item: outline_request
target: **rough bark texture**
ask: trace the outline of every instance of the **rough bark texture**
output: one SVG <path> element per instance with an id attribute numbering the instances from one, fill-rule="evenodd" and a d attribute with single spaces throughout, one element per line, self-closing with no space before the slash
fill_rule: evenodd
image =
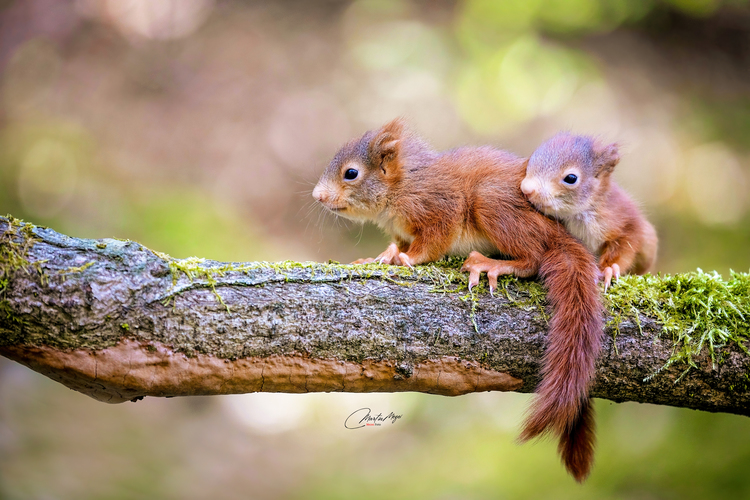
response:
<path id="1" fill-rule="evenodd" d="M 254 392 L 346 391 L 350 392 L 415 391 L 446 395 L 492 390 L 534 391 L 546 332 L 544 304 L 535 304 L 523 290 L 527 282 L 509 285 L 505 294 L 468 296 L 460 276 L 425 266 L 413 273 L 399 268 L 286 263 L 223 263 L 196 260 L 176 261 L 130 241 L 77 239 L 0 217 L 0 353 L 95 399 L 116 403 L 144 397 Z M 644 382 L 665 364 L 673 350 L 672 340 L 660 337 L 661 326 L 642 314 L 639 323 L 627 319 L 605 331 L 605 347 L 591 395 L 616 401 L 636 401 L 750 415 L 750 391 L 747 386 L 750 358 L 739 350 L 728 350 L 717 370 L 708 359 L 696 359 L 698 367 L 675 383 L 686 367 L 673 366 Z"/>

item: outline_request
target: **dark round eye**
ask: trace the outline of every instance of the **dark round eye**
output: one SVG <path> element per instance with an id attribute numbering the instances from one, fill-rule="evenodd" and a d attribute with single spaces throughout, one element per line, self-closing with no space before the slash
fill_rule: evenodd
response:
<path id="1" fill-rule="evenodd" d="M 353 180 L 357 178 L 359 172 L 355 169 L 351 168 L 344 173 L 344 179 L 347 180 Z"/>
<path id="2" fill-rule="evenodd" d="M 568 174 L 563 180 L 566 184 L 573 185 L 577 182 L 578 178 L 575 174 Z"/>

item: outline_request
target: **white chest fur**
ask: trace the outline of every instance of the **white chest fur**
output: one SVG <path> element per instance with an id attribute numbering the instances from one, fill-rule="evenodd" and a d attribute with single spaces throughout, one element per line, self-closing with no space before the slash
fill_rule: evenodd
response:
<path id="1" fill-rule="evenodd" d="M 383 229 L 387 234 L 394 238 L 402 240 L 408 243 L 412 242 L 414 238 L 411 234 L 408 233 L 398 219 L 394 217 L 390 217 L 386 214 L 383 214 L 380 218 L 376 220 L 377 225 Z"/>
<path id="2" fill-rule="evenodd" d="M 605 240 L 606 229 L 594 214 L 589 212 L 583 212 L 564 221 L 565 226 L 571 234 L 581 241 L 588 250 L 595 254 L 597 254 Z"/>
<path id="3" fill-rule="evenodd" d="M 458 236 L 454 238 L 448 251 L 448 255 L 462 256 L 466 256 L 472 251 L 477 251 L 485 255 L 493 254 L 497 252 L 497 247 L 487 239 L 476 235 L 464 229 Z"/>

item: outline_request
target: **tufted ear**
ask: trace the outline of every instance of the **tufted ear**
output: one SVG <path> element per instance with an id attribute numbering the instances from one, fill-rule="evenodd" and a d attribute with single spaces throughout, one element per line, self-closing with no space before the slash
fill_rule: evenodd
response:
<path id="1" fill-rule="evenodd" d="M 399 117 L 381 127 L 375 134 L 369 145 L 369 155 L 372 165 L 381 169 L 385 175 L 389 170 L 389 166 L 396 165 L 401 149 L 401 145 L 404 132 L 404 126 L 403 122 Z"/>
<path id="2" fill-rule="evenodd" d="M 620 159 L 618 144 L 614 143 L 607 145 L 600 142 L 596 141 L 593 146 L 595 174 L 597 177 L 602 174 L 609 175 L 614 170 L 615 166 L 619 163 Z"/>

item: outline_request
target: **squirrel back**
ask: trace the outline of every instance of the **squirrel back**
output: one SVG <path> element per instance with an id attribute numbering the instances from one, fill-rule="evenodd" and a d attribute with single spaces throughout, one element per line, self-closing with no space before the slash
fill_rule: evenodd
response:
<path id="1" fill-rule="evenodd" d="M 405 130 L 401 120 L 394 120 L 376 131 L 372 131 L 342 147 L 321 177 L 312 195 L 332 212 L 356 220 L 369 220 L 379 225 L 393 238 L 393 243 L 375 259 L 362 259 L 358 262 L 378 261 L 389 264 L 412 265 L 433 261 L 450 254 L 470 254 L 462 269 L 470 271 L 469 285 L 477 284 L 480 272 L 487 272 L 492 290 L 499 274 L 514 274 L 521 277 L 539 274 L 548 289 L 548 300 L 553 310 L 541 372 L 542 379 L 521 435 L 523 441 L 551 431 L 560 438 L 560 453 L 569 472 L 580 482 L 588 475 L 593 459 L 593 413 L 588 393 L 601 343 L 603 322 L 601 300 L 597 284 L 598 272 L 593 256 L 559 223 L 541 214 L 528 203 L 520 189 L 526 170 L 527 161 L 510 153 L 489 147 L 461 148 L 439 153 Z M 491 260 L 481 253 L 507 255 L 505 260 Z"/>

